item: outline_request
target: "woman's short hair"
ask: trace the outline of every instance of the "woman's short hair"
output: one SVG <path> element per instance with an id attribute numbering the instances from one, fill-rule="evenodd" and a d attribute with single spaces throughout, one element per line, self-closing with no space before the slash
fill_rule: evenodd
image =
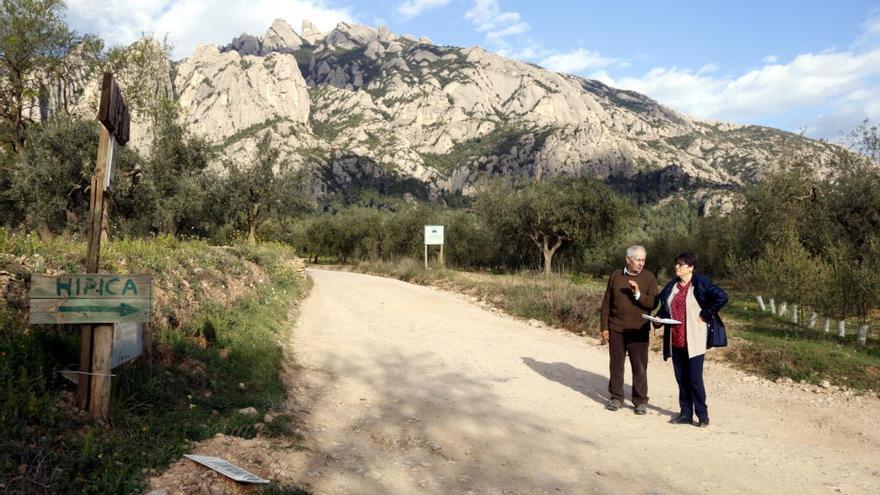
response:
<path id="1" fill-rule="evenodd" d="M 693 252 L 689 251 L 685 251 L 676 255 L 674 259 L 675 264 L 684 264 L 696 268 L 698 259 L 697 255 Z"/>

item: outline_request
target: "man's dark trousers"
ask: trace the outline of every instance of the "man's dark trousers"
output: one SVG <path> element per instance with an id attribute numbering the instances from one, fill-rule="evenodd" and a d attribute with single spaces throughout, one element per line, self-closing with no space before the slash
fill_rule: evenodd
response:
<path id="1" fill-rule="evenodd" d="M 629 330 L 621 332 L 609 331 L 610 372 L 609 391 L 612 398 L 624 403 L 624 367 L 627 353 L 628 353 L 633 377 L 632 394 L 633 405 L 648 404 L 647 364 L 648 360 L 649 328 L 646 324 L 640 329 Z"/>

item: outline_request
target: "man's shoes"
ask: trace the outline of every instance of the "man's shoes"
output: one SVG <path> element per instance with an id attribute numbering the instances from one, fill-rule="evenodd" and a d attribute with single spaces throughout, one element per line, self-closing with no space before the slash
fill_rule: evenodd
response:
<path id="1" fill-rule="evenodd" d="M 622 406 L 622 402 L 617 399 L 610 399 L 606 405 L 606 409 L 610 411 L 615 411 L 619 410 Z"/>
<path id="2" fill-rule="evenodd" d="M 671 419 L 670 422 L 672 424 L 692 424 L 692 417 L 688 415 L 684 414 L 679 414 Z"/>
<path id="3" fill-rule="evenodd" d="M 699 419 L 698 426 L 702 428 L 707 427 L 709 426 L 710 422 L 709 418 L 705 418 L 703 419 Z"/>
<path id="4" fill-rule="evenodd" d="M 646 404 L 638 404 L 640 405 L 636 405 L 634 409 L 634 413 L 637 415 L 646 415 L 647 413 L 647 409 Z"/>

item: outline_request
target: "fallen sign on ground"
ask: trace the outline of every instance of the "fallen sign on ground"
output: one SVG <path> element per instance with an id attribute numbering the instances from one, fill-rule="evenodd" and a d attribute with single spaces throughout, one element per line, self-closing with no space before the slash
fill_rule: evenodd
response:
<path id="1" fill-rule="evenodd" d="M 260 484 L 269 484 L 270 482 L 251 473 L 244 469 L 234 465 L 223 459 L 218 457 L 184 454 L 185 457 L 216 471 L 236 481 L 247 483 Z"/>

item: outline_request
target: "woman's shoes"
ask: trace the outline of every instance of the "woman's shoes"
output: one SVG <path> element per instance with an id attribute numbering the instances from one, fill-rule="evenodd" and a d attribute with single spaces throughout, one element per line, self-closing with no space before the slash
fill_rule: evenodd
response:
<path id="1" fill-rule="evenodd" d="M 692 424 L 692 416 L 681 413 L 680 414 L 672 418 L 670 421 L 671 424 Z"/>

